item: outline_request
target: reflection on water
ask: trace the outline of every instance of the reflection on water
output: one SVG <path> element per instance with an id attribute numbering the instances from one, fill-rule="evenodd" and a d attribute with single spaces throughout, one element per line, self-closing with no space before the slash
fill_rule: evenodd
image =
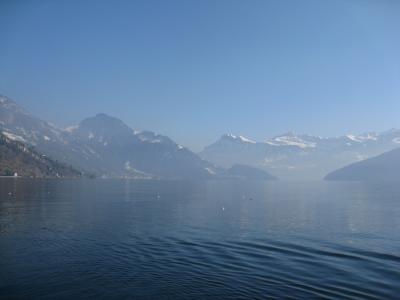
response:
<path id="1" fill-rule="evenodd" d="M 223 299 L 275 299 L 397 299 L 400 292 L 400 187 L 393 183 L 328 183 L 211 181 L 205 182 L 104 180 L 38 180 L 0 179 L 0 298 L 53 299 L 89 298 L 192 299 L 200 298 Z"/>

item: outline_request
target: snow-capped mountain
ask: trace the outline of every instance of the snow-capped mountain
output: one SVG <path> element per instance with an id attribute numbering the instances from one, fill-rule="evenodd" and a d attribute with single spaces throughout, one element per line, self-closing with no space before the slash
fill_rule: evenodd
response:
<path id="1" fill-rule="evenodd" d="M 239 135 L 226 134 L 213 144 L 207 147 L 198 155 L 168 138 L 150 131 L 142 131 L 134 130 L 118 119 L 102 114 L 84 120 L 78 125 L 63 129 L 57 127 L 31 115 L 7 97 L 0 96 L 0 131 L 9 139 L 33 146 L 40 152 L 63 163 L 99 176 L 114 177 L 132 177 L 205 178 L 218 176 L 225 172 L 219 167 L 229 168 L 236 164 L 240 164 L 263 169 L 282 179 L 320 179 L 330 172 L 346 165 L 372 157 L 393 149 L 400 147 L 400 130 L 393 129 L 380 133 L 371 132 L 358 135 L 349 134 L 338 137 L 325 138 L 303 134 L 299 135 L 290 132 L 258 142 Z"/>
<path id="2" fill-rule="evenodd" d="M 392 129 L 381 133 L 368 133 L 357 135 L 348 134 L 343 136 L 326 138 L 304 134 L 298 135 L 292 132 L 270 138 L 262 142 L 255 142 L 244 137 L 230 134 L 222 136 L 219 140 L 205 148 L 200 154 L 202 158 L 224 167 L 229 167 L 235 164 L 244 164 L 261 168 L 271 171 L 280 178 L 295 179 L 321 179 L 329 172 L 354 162 L 375 156 L 400 146 L 400 130 Z"/>
<path id="3" fill-rule="evenodd" d="M 38 151 L 66 164 L 72 165 L 80 169 L 100 176 L 113 177 L 134 177 L 147 178 L 151 177 L 186 178 L 205 178 L 218 171 L 212 164 L 205 161 L 189 150 L 177 144 L 167 137 L 148 131 L 135 131 L 118 119 L 100 113 L 94 117 L 83 120 L 79 125 L 63 129 L 58 128 L 29 114 L 9 98 L 0 95 L 0 131 L 10 139 L 19 141 L 34 146 Z"/>

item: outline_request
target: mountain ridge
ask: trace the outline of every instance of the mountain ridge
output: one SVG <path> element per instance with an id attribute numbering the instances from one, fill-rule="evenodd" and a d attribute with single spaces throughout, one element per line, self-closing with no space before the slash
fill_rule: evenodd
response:
<path id="1" fill-rule="evenodd" d="M 213 178 L 222 174 L 224 170 L 203 159 L 188 149 L 176 143 L 169 137 L 145 130 L 134 130 L 118 119 L 103 113 L 82 120 L 78 125 L 62 129 L 31 115 L 9 98 L 0 96 L 0 131 L 11 139 L 34 147 L 41 153 L 62 163 L 74 166 L 80 170 L 100 177 L 150 178 L 159 178 L 178 179 L 182 178 L 203 179 Z"/>
<path id="2" fill-rule="evenodd" d="M 356 135 L 351 134 L 335 137 L 322 137 L 290 132 L 260 141 L 255 141 L 245 137 L 232 134 L 224 134 L 215 142 L 205 147 L 199 154 L 202 158 L 225 168 L 229 168 L 235 164 L 244 164 L 271 171 L 282 179 L 321 179 L 328 173 L 343 166 L 372 157 L 393 149 L 400 147 L 400 129 L 391 129 L 380 133 L 370 132 Z"/>
<path id="3" fill-rule="evenodd" d="M 327 174 L 346 165 L 375 156 L 400 146 L 400 129 L 391 129 L 380 133 L 368 132 L 361 134 L 349 134 L 337 137 L 322 137 L 290 132 L 260 141 L 255 141 L 242 135 L 226 134 L 197 154 L 178 144 L 167 136 L 144 130 L 134 130 L 119 119 L 102 112 L 83 120 L 77 125 L 62 129 L 31 115 L 9 98 L 0 95 L 0 130 L 9 138 L 35 147 L 37 151 L 65 164 L 76 166 L 79 170 L 94 174 L 99 177 L 160 178 L 212 178 L 226 173 L 226 170 L 235 165 L 244 165 L 272 173 L 280 179 L 322 179 Z"/>

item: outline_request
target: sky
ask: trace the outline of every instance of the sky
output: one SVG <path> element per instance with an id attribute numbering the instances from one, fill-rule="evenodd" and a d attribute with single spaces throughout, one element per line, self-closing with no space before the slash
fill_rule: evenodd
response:
<path id="1" fill-rule="evenodd" d="M 77 1 L 34 1 L 0 0 L 0 93 L 13 99 L 35 115 L 62 127 L 77 124 L 83 119 L 101 112 L 120 118 L 132 128 L 152 130 L 166 135 L 196 151 L 216 140 L 223 133 L 239 134 L 258 141 L 289 131 L 325 136 L 333 136 L 370 131 L 382 131 L 395 127 L 400 128 L 400 0 L 307 0 L 241 1 L 237 0 L 127 1 Z"/>

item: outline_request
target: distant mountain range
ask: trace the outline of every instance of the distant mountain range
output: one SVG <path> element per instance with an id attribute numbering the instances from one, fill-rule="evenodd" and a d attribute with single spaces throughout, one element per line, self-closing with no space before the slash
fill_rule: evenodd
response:
<path id="1" fill-rule="evenodd" d="M 345 168 L 337 172 L 332 172 L 353 163 L 370 158 L 400 147 L 400 130 L 393 129 L 380 133 L 369 133 L 328 138 L 288 133 L 259 142 L 240 136 L 226 134 L 197 154 L 176 143 L 168 137 L 149 131 L 138 131 L 131 128 L 118 119 L 104 114 L 100 114 L 84 120 L 76 126 L 62 129 L 31 115 L 9 98 L 0 95 L 0 132 L 7 141 L 19 142 L 39 155 L 45 155 L 49 160 L 73 167 L 83 173 L 108 178 L 122 177 L 133 178 L 190 178 L 197 179 L 220 178 L 255 178 L 268 180 L 277 178 L 284 179 L 322 179 L 328 174 L 327 179 L 350 178 L 349 169 Z M 349 167 L 353 173 L 355 169 L 365 165 L 361 163 Z M 5 170 L 0 168 L 0 175 Z M 366 165 L 371 164 L 366 160 Z M 388 154 L 390 158 L 395 158 Z"/>
<path id="2" fill-rule="evenodd" d="M 135 131 L 118 119 L 104 114 L 100 114 L 84 120 L 78 125 L 65 129 L 61 129 L 31 115 L 6 96 L 0 96 L 0 130 L 8 139 L 34 147 L 39 152 L 64 164 L 71 165 L 83 172 L 109 178 L 121 177 L 134 178 L 188 178 L 203 179 L 220 177 L 224 178 L 229 177 L 229 172 L 203 159 L 188 149 L 176 143 L 166 136 L 160 135 L 150 131 Z M 240 175 L 246 177 L 245 173 Z"/>
<path id="3" fill-rule="evenodd" d="M 390 150 L 400 147 L 400 130 L 392 129 L 381 133 L 367 133 L 359 135 L 348 135 L 328 138 L 306 135 L 298 135 L 291 132 L 258 142 L 241 136 L 226 134 L 214 143 L 206 147 L 199 155 L 204 159 L 221 166 L 227 168 L 237 164 L 243 164 L 267 170 L 282 179 L 321 179 L 327 174 L 337 169 L 352 163 L 376 156 Z"/>

